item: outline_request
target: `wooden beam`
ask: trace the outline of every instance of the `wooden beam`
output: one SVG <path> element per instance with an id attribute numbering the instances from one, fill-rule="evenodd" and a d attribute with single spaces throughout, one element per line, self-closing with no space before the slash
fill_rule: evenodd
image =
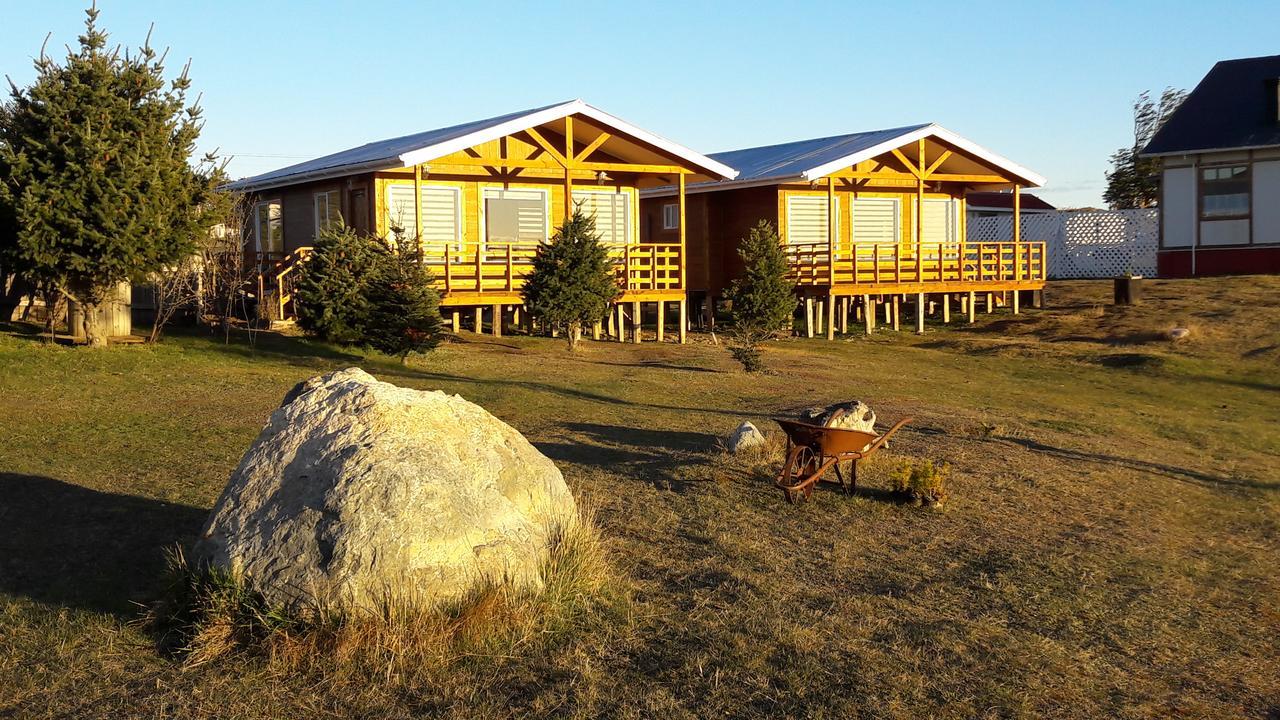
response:
<path id="1" fill-rule="evenodd" d="M 836 225 L 837 217 L 835 189 L 835 178 L 827 177 L 827 207 L 828 221 L 827 225 L 828 245 L 828 287 L 835 287 L 835 270 L 836 260 L 835 256 L 836 242 Z M 830 330 L 828 334 L 830 339 Z"/>
<path id="2" fill-rule="evenodd" d="M 832 295 L 828 295 L 825 308 L 826 312 L 825 327 L 827 340 L 835 340 L 836 308 L 836 298 Z"/>
<path id="3" fill-rule="evenodd" d="M 589 155 L 597 149 L 605 142 L 612 137 L 609 133 L 602 133 L 598 137 L 589 144 L 578 154 L 574 158 L 575 163 L 585 161 Z"/>
<path id="4" fill-rule="evenodd" d="M 921 171 L 913 165 L 899 149 L 895 148 L 890 151 L 907 169 L 913 177 L 919 179 L 921 176 Z"/>
<path id="5" fill-rule="evenodd" d="M 664 339 L 665 311 L 665 302 L 658 300 L 657 305 L 656 316 L 657 320 L 656 337 L 657 342 L 662 343 Z"/>
<path id="6" fill-rule="evenodd" d="M 870 295 L 862 295 L 863 312 L 863 316 L 865 324 L 865 334 L 871 335 L 875 326 L 875 309 Z"/>
<path id="7" fill-rule="evenodd" d="M 537 145 L 554 158 L 561 167 L 567 168 L 570 164 L 569 160 L 558 151 L 534 128 L 528 128 L 525 132 L 534 140 Z M 515 167 L 518 165 L 511 165 Z"/>
<path id="8" fill-rule="evenodd" d="M 1013 207 L 1012 230 L 1012 239 L 1015 244 L 1015 252 L 1017 243 L 1021 242 L 1020 213 L 1020 206 L 1021 202 L 1020 193 L 1020 186 L 1016 184 L 1013 187 Z M 1016 259 L 1016 251 L 1015 253 L 1015 261 Z"/>
<path id="9" fill-rule="evenodd" d="M 916 334 L 923 335 L 925 331 L 925 313 L 926 295 L 918 292 L 916 300 Z"/>
<path id="10" fill-rule="evenodd" d="M 686 336 L 688 328 L 687 301 L 687 294 L 682 296 L 678 302 L 679 314 L 680 321 L 678 335 L 680 344 L 685 344 L 687 340 Z"/>
<path id="11" fill-rule="evenodd" d="M 423 229 L 423 220 L 421 210 L 422 174 L 420 164 L 415 164 L 413 182 L 415 213 L 414 211 L 415 223 L 415 240 L 419 249 L 419 254 L 421 254 Z"/>
<path id="12" fill-rule="evenodd" d="M 678 261 L 678 269 L 679 287 L 681 291 L 687 293 L 686 275 L 687 255 L 686 210 L 686 201 L 687 203 L 685 177 L 682 173 L 678 178 L 678 215 L 680 254 Z"/>
<path id="13" fill-rule="evenodd" d="M 463 167 L 541 169 L 560 171 L 565 168 L 565 164 L 558 162 L 549 162 L 535 158 L 525 159 L 510 159 L 459 157 L 452 157 L 432 164 L 433 169 L 438 169 L 449 167 Z M 569 161 L 569 168 L 586 176 L 600 171 L 663 175 L 686 175 L 694 172 L 678 166 L 653 164 L 634 164 L 622 162 L 587 162 Z"/>
<path id="14" fill-rule="evenodd" d="M 929 178 L 953 153 L 949 150 L 945 150 L 924 172 L 924 177 Z"/>
<path id="15" fill-rule="evenodd" d="M 641 301 L 635 301 L 632 303 L 633 321 L 634 341 L 637 345 L 642 342 L 642 325 L 641 321 L 642 315 Z"/>

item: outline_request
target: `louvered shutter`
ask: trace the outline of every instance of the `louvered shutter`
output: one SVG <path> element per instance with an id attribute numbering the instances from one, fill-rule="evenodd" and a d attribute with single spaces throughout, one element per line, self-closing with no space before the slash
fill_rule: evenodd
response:
<path id="1" fill-rule="evenodd" d="M 817 243 L 826 244 L 828 239 L 828 205 L 826 196 L 806 195 L 792 195 L 787 198 L 787 243 L 792 245 Z M 840 203 L 836 198 L 834 207 L 838 209 Z M 838 225 L 835 233 L 839 238 Z"/>
<path id="2" fill-rule="evenodd" d="M 926 243 L 949 242 L 954 242 L 956 238 L 957 223 L 956 212 L 956 204 L 954 200 L 933 199 L 924 201 L 923 207 L 924 219 L 922 226 L 922 241 Z"/>
<path id="3" fill-rule="evenodd" d="M 424 185 L 421 189 L 421 198 L 423 237 L 424 242 L 456 243 L 461 240 L 460 211 L 460 189 L 456 187 Z M 387 212 L 388 225 L 402 228 L 405 238 L 413 239 L 416 235 L 417 221 L 413 208 L 414 190 L 412 186 L 394 185 L 389 188 Z"/>
<path id="4" fill-rule="evenodd" d="M 852 238 L 854 243 L 860 247 L 860 257 L 873 257 L 873 245 L 878 244 L 896 245 L 900 240 L 899 223 L 899 204 L 896 198 L 854 198 L 852 206 Z M 886 252 L 883 247 L 880 252 Z"/>
<path id="5" fill-rule="evenodd" d="M 486 220 L 485 235 L 487 241 L 500 242 L 545 242 L 547 238 L 547 196 L 543 190 L 518 190 L 484 189 Z"/>
<path id="6" fill-rule="evenodd" d="M 629 221 L 629 196 L 623 193 L 607 192 L 574 191 L 573 196 L 574 202 L 585 214 L 594 217 L 596 228 L 602 243 L 613 245 L 622 245 L 630 242 Z"/>

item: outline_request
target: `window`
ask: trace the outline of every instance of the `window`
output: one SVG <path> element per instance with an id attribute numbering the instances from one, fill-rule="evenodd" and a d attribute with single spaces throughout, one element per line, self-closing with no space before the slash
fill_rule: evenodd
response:
<path id="1" fill-rule="evenodd" d="M 1250 209 L 1250 180 L 1247 166 L 1209 167 L 1202 169 L 1200 186 L 1201 206 L 1201 214 L 1204 219 L 1239 217 L 1248 216 Z"/>
<path id="2" fill-rule="evenodd" d="M 826 244 L 828 240 L 828 204 L 826 195 L 789 195 L 787 199 L 786 234 L 786 242 L 791 245 L 802 244 Z M 835 229 L 835 239 L 839 239 L 838 213 L 839 198 L 833 200 L 832 208 L 836 210 L 837 222 Z"/>
<path id="3" fill-rule="evenodd" d="M 545 242 L 548 237 L 548 196 L 544 189 L 516 189 L 485 188 L 483 192 L 484 204 L 483 224 L 485 241 L 496 243 L 532 243 Z"/>
<path id="4" fill-rule="evenodd" d="M 586 215 L 594 217 L 596 229 L 600 236 L 601 242 L 607 245 L 624 245 L 631 242 L 630 223 L 630 194 L 609 191 L 582 191 L 574 190 L 573 195 L 574 202 Z"/>
<path id="5" fill-rule="evenodd" d="M 663 230 L 674 230 L 679 228 L 679 204 L 664 204 L 662 209 L 663 215 Z"/>
<path id="6" fill-rule="evenodd" d="M 871 258 L 874 253 L 873 245 L 880 244 L 896 245 L 900 240 L 899 224 L 900 220 L 898 199 L 894 198 L 870 197 L 859 197 L 852 200 L 852 241 L 860 247 L 860 256 Z M 880 250 L 888 255 L 885 248 Z"/>
<path id="7" fill-rule="evenodd" d="M 314 209 L 315 235 L 317 239 L 323 231 L 332 227 L 341 227 L 342 221 L 340 210 L 340 193 L 336 191 L 327 191 L 329 192 L 315 193 L 313 201 Z"/>
<path id="8" fill-rule="evenodd" d="M 462 238 L 461 205 L 460 188 L 440 185 L 421 185 L 421 211 L 424 243 L 460 243 Z M 387 227 L 394 230 L 400 237 L 412 240 L 416 238 L 417 220 L 414 210 L 414 189 L 412 185 L 397 184 L 389 186 L 387 206 Z"/>
<path id="9" fill-rule="evenodd" d="M 259 202 L 255 206 L 255 237 L 258 253 L 283 253 L 283 239 L 282 206 L 279 200 Z"/>
<path id="10" fill-rule="evenodd" d="M 923 205 L 924 220 L 921 229 L 921 238 L 923 243 L 955 242 L 958 228 L 958 202 L 948 199 L 925 199 Z M 913 212 L 916 205 L 912 202 Z"/>

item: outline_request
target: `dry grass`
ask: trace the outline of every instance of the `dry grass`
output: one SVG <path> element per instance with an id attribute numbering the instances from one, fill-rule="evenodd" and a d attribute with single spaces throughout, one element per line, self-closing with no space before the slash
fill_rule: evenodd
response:
<path id="1" fill-rule="evenodd" d="M 0 635 L 0 715 L 72 717 L 708 717 L 1273 717 L 1280 707 L 1280 575 L 1280 485 L 1274 472 L 1280 452 L 1280 277 L 1149 283 L 1143 306 L 1111 308 L 1107 283 L 1055 283 L 1046 311 L 980 316 L 976 326 L 930 324 L 927 335 L 884 332 L 839 342 L 797 340 L 766 345 L 767 376 L 742 374 L 722 346 L 590 343 L 576 356 L 551 339 L 464 337 L 410 367 L 291 338 L 265 338 L 256 349 L 181 336 L 159 347 L 83 353 L 0 333 Z M 435 651 L 446 660 L 394 664 L 410 654 L 387 622 L 345 642 L 369 663 L 335 663 L 340 634 L 279 634 L 278 656 L 232 654 L 194 666 L 156 651 L 155 637 L 138 626 L 139 606 L 160 596 L 165 547 L 192 539 L 232 468 L 282 394 L 300 378 L 352 363 L 399 384 L 461 393 L 518 428 L 561 467 L 575 495 L 598 508 L 597 528 L 630 600 L 567 613 L 550 626 L 508 624 L 502 597 L 476 598 L 452 638 L 475 651 Z M 771 484 L 782 443 L 767 418 L 854 397 L 868 402 L 885 423 L 909 414 L 917 419 L 861 469 L 857 496 L 821 490 L 805 505 L 789 507 Z M 929 460 L 951 464 L 947 513 L 923 512 L 894 500 L 889 474 L 901 464 Z M 727 456 L 716 444 L 745 418 L 772 437 L 769 450 L 754 458 Z M 490 643 L 469 628 L 517 627 Z M 1194 329 L 1184 343 L 1160 339 L 1174 325 Z"/>

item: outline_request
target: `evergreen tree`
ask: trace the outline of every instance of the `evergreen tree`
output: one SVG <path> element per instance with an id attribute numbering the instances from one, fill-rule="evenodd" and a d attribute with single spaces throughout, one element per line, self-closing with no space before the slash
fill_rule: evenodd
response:
<path id="1" fill-rule="evenodd" d="M 35 64 L 37 76 L 31 87 L 12 86 L 9 100 L 0 106 L 0 263 L 34 284 L 53 288 L 83 307 L 84 331 L 90 345 L 106 344 L 95 311 L 119 282 L 140 278 L 189 254 L 214 223 L 224 200 L 216 189 L 222 174 L 209 154 L 194 168 L 190 162 L 202 124 L 198 106 L 186 104 L 190 83 L 186 70 L 169 83 L 164 80 L 164 59 L 146 43 L 135 52 L 107 48 L 107 34 L 96 27 L 97 9 L 88 9 L 85 32 L 62 65 L 42 54 Z"/>
<path id="2" fill-rule="evenodd" d="M 788 279 L 789 267 L 786 256 L 773 225 L 762 220 L 741 242 L 738 252 L 744 267 L 742 276 L 733 282 L 727 294 L 731 304 L 734 343 L 729 350 L 748 372 L 758 372 L 764 369 L 758 345 L 791 328 L 796 301 L 794 294 L 794 283 Z"/>
<path id="3" fill-rule="evenodd" d="M 307 333 L 331 342 L 346 344 L 359 343 L 363 338 L 370 310 L 368 286 L 390 252 L 382 241 L 356 232 L 342 224 L 322 230 L 312 251 L 300 268 L 294 292 L 298 325 Z"/>
<path id="4" fill-rule="evenodd" d="M 530 313 L 565 333 L 571 350 L 577 350 L 583 327 L 600 320 L 607 314 L 610 304 L 620 293 L 606 249 L 601 243 L 593 218 L 584 214 L 579 207 L 562 225 L 548 243 L 540 247 L 534 259 L 532 271 L 525 281 L 522 292 L 525 305 Z"/>
<path id="5" fill-rule="evenodd" d="M 368 317 L 362 332 L 365 342 L 372 347 L 387 354 L 397 356 L 405 363 L 410 352 L 426 353 L 439 343 L 442 332 L 442 321 L 439 309 L 439 296 L 432 286 L 433 276 L 418 260 L 416 249 L 411 250 L 402 245 L 388 253 L 378 256 L 377 265 L 367 286 Z"/>
<path id="6" fill-rule="evenodd" d="M 1148 92 L 1141 93 L 1134 105 L 1134 141 L 1132 146 L 1118 150 L 1111 155 L 1112 170 L 1106 173 L 1107 185 L 1103 198 L 1112 209 L 1146 208 L 1157 204 L 1159 188 L 1158 177 L 1160 165 L 1157 159 L 1138 157 L 1141 152 L 1157 132 L 1186 98 L 1186 91 L 1166 88 L 1158 103 L 1151 100 Z"/>

